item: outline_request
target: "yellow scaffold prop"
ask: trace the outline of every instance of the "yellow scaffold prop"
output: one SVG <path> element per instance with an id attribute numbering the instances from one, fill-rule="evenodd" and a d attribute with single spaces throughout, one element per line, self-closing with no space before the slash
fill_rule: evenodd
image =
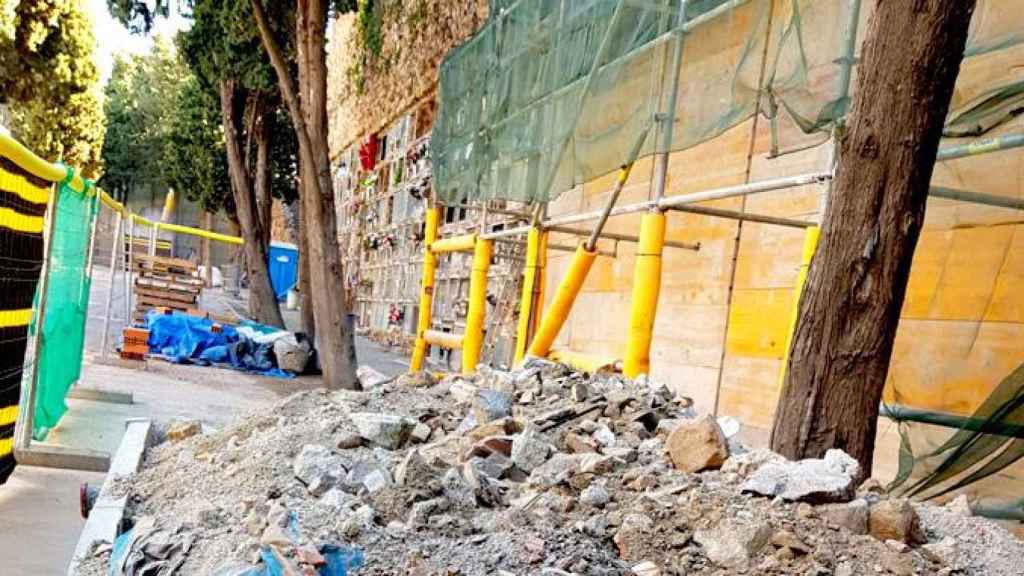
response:
<path id="1" fill-rule="evenodd" d="M 468 374 L 475 372 L 482 348 L 486 315 L 487 278 L 493 251 L 493 241 L 480 238 L 477 234 L 469 234 L 443 239 L 437 239 L 440 215 L 439 207 L 428 207 L 425 220 L 424 253 L 419 314 L 417 325 L 417 334 L 410 366 L 411 371 L 421 371 L 430 345 L 436 345 L 452 349 L 462 349 L 462 372 Z M 471 272 L 469 302 L 465 333 L 460 335 L 431 330 L 433 296 L 438 254 L 473 251 L 473 258 Z"/>

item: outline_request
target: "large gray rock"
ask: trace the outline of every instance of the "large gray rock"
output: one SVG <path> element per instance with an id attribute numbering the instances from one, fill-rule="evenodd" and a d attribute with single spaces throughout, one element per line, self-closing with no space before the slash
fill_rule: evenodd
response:
<path id="1" fill-rule="evenodd" d="M 705 555 L 714 563 L 725 568 L 740 569 L 748 568 L 750 561 L 771 539 L 773 532 L 768 523 L 744 521 L 733 518 L 722 521 L 711 529 L 697 530 L 693 536 L 694 541 L 703 547 Z"/>
<path id="2" fill-rule="evenodd" d="M 312 492 L 317 496 L 326 492 L 337 484 L 346 474 L 343 458 L 322 445 L 306 444 L 301 450 L 293 462 L 293 474 Z"/>
<path id="3" fill-rule="evenodd" d="M 528 425 L 524 431 L 514 437 L 511 452 L 511 460 L 517 467 L 526 472 L 530 472 L 545 463 L 551 451 L 551 446 L 547 443 L 534 426 Z"/>
<path id="4" fill-rule="evenodd" d="M 696 419 L 682 421 L 669 435 L 666 441 L 666 447 L 673 463 L 677 469 L 691 473 L 699 472 L 703 470 L 720 468 L 729 456 L 728 446 L 716 420 L 711 415 L 704 415 Z"/>
<path id="5" fill-rule="evenodd" d="M 408 418 L 395 415 L 364 412 L 354 412 L 349 414 L 351 421 L 356 427 L 361 437 L 369 443 L 388 449 L 393 450 L 400 448 L 406 441 L 416 422 Z"/>
<path id="6" fill-rule="evenodd" d="M 402 461 L 395 469 L 395 480 L 399 486 L 407 486 L 415 488 L 426 488 L 439 475 L 439 471 L 430 465 L 422 456 L 418 450 L 410 450 Z"/>
<path id="7" fill-rule="evenodd" d="M 860 470 L 858 462 L 841 450 L 833 449 L 828 451 L 823 459 L 807 459 L 799 461 L 770 462 L 762 466 L 747 479 L 741 487 L 742 491 L 770 497 L 779 497 L 788 501 L 800 501 L 812 503 L 847 502 L 853 498 Z"/>
<path id="8" fill-rule="evenodd" d="M 273 344 L 273 348 L 277 363 L 278 368 L 294 373 L 299 374 L 304 372 L 309 361 L 311 350 L 310 343 L 306 340 L 299 342 L 294 334 L 289 334 L 276 339 Z"/>
<path id="9" fill-rule="evenodd" d="M 507 393 L 501 391 L 490 389 L 483 389 L 478 391 L 473 400 L 472 409 L 476 422 L 478 426 L 510 416 L 511 414 L 512 397 Z"/>

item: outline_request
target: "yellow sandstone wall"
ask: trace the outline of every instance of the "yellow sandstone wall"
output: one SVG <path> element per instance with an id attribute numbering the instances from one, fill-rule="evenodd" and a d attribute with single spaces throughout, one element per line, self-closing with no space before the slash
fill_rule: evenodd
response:
<path id="1" fill-rule="evenodd" d="M 694 398 L 700 410 L 713 411 L 717 400 L 719 413 L 738 417 L 748 426 L 769 430 L 773 417 L 803 237 L 802 230 L 747 222 L 742 225 L 734 275 L 732 262 L 738 226 L 734 221 L 675 212 L 669 215 L 668 238 L 702 243 L 698 253 L 666 247 L 663 270 L 664 275 L 652 350 L 652 374 Z M 1020 212 L 932 198 L 914 263 L 884 400 L 959 414 L 970 414 L 1005 376 L 1024 361 L 1024 232 Z M 748 167 L 748 151 L 754 138 L 749 182 L 828 169 L 829 144 L 769 160 L 769 126 L 762 119 L 753 135 L 750 120 L 712 140 L 671 156 L 667 194 L 678 194 L 744 183 Z M 557 345 L 577 351 L 621 357 L 625 350 L 635 245 L 621 243 L 616 258 L 599 257 Z M 935 185 L 1021 198 L 1024 178 L 1024 154 L 1019 149 L 943 163 L 935 167 Z M 1024 78 L 1024 47 L 969 58 L 964 64 L 953 107 L 960 108 L 988 88 Z M 704 205 L 804 220 L 817 220 L 822 186 L 806 187 L 708 203 Z M 549 213 L 555 215 L 601 208 L 612 186 L 614 175 L 606 175 L 565 194 L 550 206 Z M 646 199 L 650 193 L 651 161 L 639 161 L 619 204 Z M 549 302 L 569 260 L 565 253 L 551 253 L 547 281 Z M 637 234 L 639 214 L 612 218 L 608 231 Z M 986 136 L 1024 131 L 1020 117 Z M 562 235 L 560 244 L 574 241 Z M 949 138 L 943 146 L 960 142 Z"/>

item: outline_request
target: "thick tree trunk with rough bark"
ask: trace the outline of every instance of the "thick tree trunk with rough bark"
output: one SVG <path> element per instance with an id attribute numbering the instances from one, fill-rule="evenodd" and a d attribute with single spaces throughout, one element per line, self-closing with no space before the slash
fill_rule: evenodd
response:
<path id="1" fill-rule="evenodd" d="M 233 80 L 222 80 L 220 86 L 221 107 L 229 172 L 238 220 L 244 242 L 244 251 L 249 280 L 249 312 L 253 319 L 263 324 L 283 328 L 284 324 L 277 301 L 271 285 L 268 270 L 268 252 L 256 204 L 255 194 L 242 147 L 240 129 L 242 115 L 238 105 L 238 89 Z"/>
<path id="2" fill-rule="evenodd" d="M 299 80 L 297 89 L 292 80 L 287 63 L 268 23 L 260 0 L 251 0 L 261 39 L 277 75 L 278 83 L 292 119 L 298 139 L 300 161 L 301 197 L 307 234 L 310 294 L 316 319 L 318 351 L 326 388 L 358 389 L 354 340 L 343 295 L 343 275 L 337 238 L 327 138 L 325 38 L 327 7 L 323 0 L 298 0 L 296 10 L 296 39 Z"/>
<path id="3" fill-rule="evenodd" d="M 316 341 L 316 323 L 311 294 L 308 233 L 305 221 L 305 211 L 299 200 L 297 208 L 299 213 L 298 225 L 299 267 L 299 296 L 300 310 L 303 330 L 312 341 Z"/>
<path id="4" fill-rule="evenodd" d="M 271 127 L 272 123 L 266 115 L 270 112 L 266 110 L 256 117 L 253 128 L 256 144 L 254 188 L 257 213 L 264 244 L 269 247 L 271 240 L 272 185 L 271 176 L 271 161 L 270 156 L 274 135 Z"/>
<path id="5" fill-rule="evenodd" d="M 944 122 L 962 58 L 975 0 L 880 0 L 869 24 L 861 60 L 854 102 L 847 131 L 841 137 L 837 172 L 823 224 L 821 238 L 799 305 L 799 318 L 789 357 L 789 367 L 774 422 L 771 447 L 789 458 L 819 457 L 829 448 L 841 448 L 860 462 L 864 476 L 871 474 L 878 411 L 915 248 L 924 217 L 929 186 Z"/>

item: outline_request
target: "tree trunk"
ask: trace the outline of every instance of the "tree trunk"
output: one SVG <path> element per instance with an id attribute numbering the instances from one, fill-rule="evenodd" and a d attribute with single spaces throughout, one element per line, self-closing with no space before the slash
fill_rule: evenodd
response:
<path id="1" fill-rule="evenodd" d="M 325 35 L 327 8 L 322 0 L 299 0 L 297 4 L 296 35 L 299 87 L 297 91 L 290 75 L 288 66 L 267 22 L 260 0 L 251 0 L 253 11 L 260 30 L 261 39 L 277 75 L 278 83 L 292 119 L 298 139 L 300 160 L 301 196 L 307 233 L 310 293 L 317 322 L 318 352 L 327 389 L 358 389 L 354 340 L 343 295 L 343 277 L 337 240 L 327 140 Z"/>
<path id="2" fill-rule="evenodd" d="M 256 154 L 254 183 L 257 217 L 259 221 L 264 245 L 269 246 L 271 239 L 271 208 L 272 196 L 271 165 L 270 156 L 272 145 L 273 131 L 268 117 L 269 111 L 265 110 L 255 119 L 255 128 Z"/>
<path id="3" fill-rule="evenodd" d="M 243 154 L 239 127 L 242 121 L 241 115 L 237 105 L 238 93 L 235 82 L 231 80 L 222 80 L 220 86 L 221 107 L 229 172 L 238 220 L 244 242 L 245 257 L 249 280 L 249 311 L 252 319 L 263 324 L 283 328 L 284 324 L 277 301 L 270 282 L 268 270 L 268 253 L 256 207 L 255 195 Z"/>
<path id="4" fill-rule="evenodd" d="M 298 221 L 299 271 L 299 300 L 303 330 L 308 336 L 311 341 L 316 342 L 316 324 L 311 293 L 309 258 L 309 247 L 307 226 L 305 222 L 305 211 L 299 200 L 297 208 L 299 215 Z"/>
<path id="5" fill-rule="evenodd" d="M 928 190 L 943 126 L 965 46 L 974 0 L 880 0 L 870 21 L 862 57 L 848 130 L 841 136 L 838 166 L 823 224 L 821 238 L 799 305 L 799 319 L 789 355 L 789 366 L 775 418 L 771 441 L 772 449 L 790 458 L 820 457 L 828 448 L 841 448 L 860 462 L 864 477 L 871 474 L 878 411 L 916 243 L 924 219 Z"/>

